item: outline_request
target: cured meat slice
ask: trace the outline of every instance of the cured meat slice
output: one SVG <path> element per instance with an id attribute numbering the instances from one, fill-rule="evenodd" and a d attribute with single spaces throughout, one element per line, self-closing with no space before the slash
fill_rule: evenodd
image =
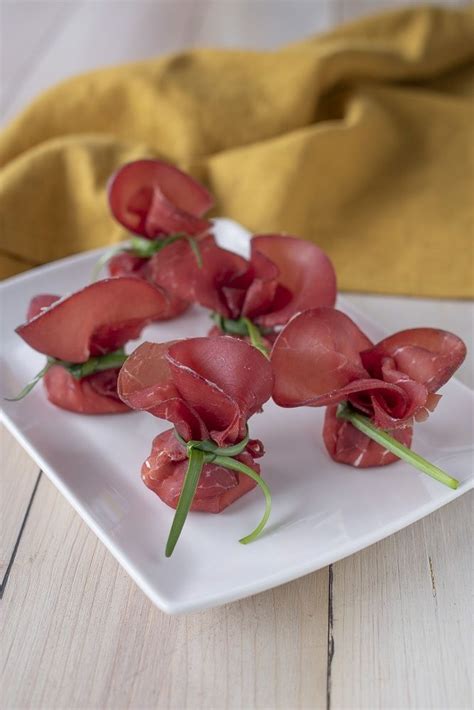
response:
<path id="1" fill-rule="evenodd" d="M 344 463 L 359 468 L 365 468 L 390 464 L 399 460 L 395 455 L 375 442 L 359 431 L 348 422 L 338 419 L 336 415 L 337 406 L 329 406 L 326 410 L 323 431 L 323 439 L 327 450 L 330 456 L 339 463 Z M 389 434 L 405 446 L 410 447 L 413 433 L 412 426 L 407 426 L 388 431 Z"/>
<path id="2" fill-rule="evenodd" d="M 202 218 L 205 213 L 210 210 L 214 203 L 213 197 L 204 187 L 188 175 L 174 166 L 160 160 L 144 159 L 128 163 L 120 168 L 111 178 L 109 184 L 109 202 L 112 213 L 119 223 L 132 232 L 151 239 L 164 235 L 179 232 L 195 235 L 207 231 L 211 225 L 209 221 Z"/>
<path id="3" fill-rule="evenodd" d="M 38 315 L 46 309 L 56 301 L 60 300 L 60 296 L 51 294 L 39 294 L 31 299 L 28 308 L 26 317 L 28 321 L 29 320 Z"/>
<path id="4" fill-rule="evenodd" d="M 270 363 L 263 355 L 243 341 L 227 337 L 219 338 L 195 338 L 163 344 L 144 343 L 125 362 L 119 375 L 118 392 L 123 401 L 132 408 L 143 410 L 173 423 L 178 434 L 185 440 L 210 440 L 220 447 L 228 447 L 243 440 L 246 435 L 248 418 L 259 411 L 271 395 L 273 379 Z M 176 507 L 187 466 L 186 449 L 171 429 L 155 438 L 151 453 L 142 468 L 143 481 L 171 507 Z M 255 483 L 242 474 L 225 469 L 211 462 L 204 465 L 200 478 L 192 509 L 218 512 L 242 495 L 253 488 Z M 253 459 L 263 455 L 263 445 L 257 440 L 251 440 L 237 459 L 259 473 L 259 468 Z"/>
<path id="5" fill-rule="evenodd" d="M 258 351 L 242 341 L 227 337 L 219 338 L 195 338 L 163 344 L 145 343 L 135 350 L 123 365 L 119 378 L 118 389 L 120 397 L 133 408 L 148 411 L 156 416 L 171 421 L 185 440 L 211 438 L 220 446 L 230 446 L 245 436 L 247 419 L 260 409 L 263 404 L 271 395 L 273 380 L 270 364 Z"/>
<path id="6" fill-rule="evenodd" d="M 208 431 L 199 416 L 181 395 L 174 382 L 171 373 L 167 357 L 168 351 L 173 342 L 161 344 L 146 342 L 137 348 L 129 357 L 122 367 L 118 381 L 118 392 L 121 399 L 133 409 L 146 411 L 157 417 L 172 421 L 180 435 L 186 440 L 195 439 L 205 439 L 208 435 Z"/>
<path id="7" fill-rule="evenodd" d="M 334 306 L 337 292 L 335 271 L 329 257 L 315 244 L 292 236 L 274 235 L 255 235 L 251 243 L 251 262 L 255 264 L 258 258 L 264 257 L 278 268 L 278 290 L 268 308 L 262 310 L 257 301 L 253 304 L 249 293 L 244 308 L 244 314 L 262 326 L 271 327 L 287 323 L 290 318 L 297 313 L 318 306 Z"/>
<path id="8" fill-rule="evenodd" d="M 188 175 L 171 165 L 159 160 L 144 159 L 129 163 L 121 167 L 112 177 L 109 184 L 109 202 L 112 213 L 119 222 L 129 230 L 155 242 L 162 243 L 165 238 L 170 235 L 199 239 L 207 235 L 212 225 L 208 220 L 202 219 L 203 215 L 213 206 L 213 198 L 205 188 Z M 150 281 L 154 285 L 162 286 L 162 270 L 158 258 L 152 260 L 150 253 L 132 253 L 125 251 L 112 257 L 108 263 L 109 274 L 113 277 L 131 275 Z M 173 291 L 168 291 L 168 308 L 160 315 L 160 320 L 173 318 L 184 312 L 190 304 Z"/>
<path id="9" fill-rule="evenodd" d="M 462 363 L 466 355 L 466 347 L 462 340 L 452 333 L 443 330 L 431 328 L 418 328 L 401 331 L 385 339 L 367 352 L 362 352 L 361 357 L 365 367 L 374 372 L 379 371 L 383 362 L 388 358 L 392 358 L 396 369 L 404 373 L 411 379 L 424 385 L 429 392 L 436 392 L 441 386 L 447 382 Z"/>
<path id="10" fill-rule="evenodd" d="M 112 257 L 108 263 L 109 274 L 111 277 L 132 276 L 143 279 L 157 286 L 162 286 L 160 269 L 157 268 L 152 259 L 144 258 L 139 257 L 127 252 L 121 252 Z M 189 307 L 190 303 L 166 291 L 166 299 L 167 305 L 157 320 L 168 320 L 177 317 L 186 311 Z"/>
<path id="11" fill-rule="evenodd" d="M 117 392 L 118 369 L 126 357 L 122 349 L 126 342 L 139 336 L 144 326 L 167 309 L 168 302 L 163 292 L 145 281 L 132 277 L 124 277 L 99 281 L 65 298 L 50 294 L 42 294 L 32 299 L 28 309 L 29 320 L 17 328 L 17 333 L 32 347 L 48 356 L 47 365 L 20 394 L 17 399 L 26 395 L 42 377 L 48 398 L 53 403 L 62 408 L 85 414 L 116 413 L 127 411 L 128 407 L 119 398 Z"/>
<path id="12" fill-rule="evenodd" d="M 150 266 L 154 278 L 168 292 L 188 302 L 196 302 L 204 307 L 230 318 L 238 317 L 245 294 L 245 286 L 251 282 L 248 262 L 237 254 L 221 248 L 215 242 L 213 236 L 207 236 L 199 242 L 202 265 L 198 266 L 195 254 L 186 241 L 178 241 L 162 250 L 152 257 Z"/>
<path id="13" fill-rule="evenodd" d="M 119 369 L 112 369 L 90 375 L 79 380 L 73 377 L 71 373 L 62 366 L 55 365 L 46 372 L 43 380 L 48 400 L 62 409 L 84 414 L 104 414 L 123 413 L 131 410 L 118 398 L 116 386 Z"/>
<path id="14" fill-rule="evenodd" d="M 135 276 L 141 278 L 147 279 L 148 276 L 146 268 L 149 261 L 147 258 L 142 258 L 125 251 L 118 253 L 111 257 L 107 263 L 109 274 L 112 277 Z"/>
<path id="15" fill-rule="evenodd" d="M 292 295 L 286 288 L 279 283 L 280 271 L 277 265 L 263 254 L 255 250 L 254 245 L 255 237 L 252 241 L 251 259 L 248 269 L 247 283 L 241 283 L 242 294 L 240 298 L 239 308 L 236 312 L 237 317 L 241 315 L 256 322 L 273 308 L 275 300 L 290 302 Z"/>
<path id="16" fill-rule="evenodd" d="M 238 320 L 243 317 L 248 318 L 262 328 L 265 335 L 276 326 L 286 323 L 295 313 L 308 308 L 323 305 L 333 305 L 336 297 L 336 282 L 334 270 L 329 259 L 316 245 L 297 238 L 278 235 L 253 237 L 251 257 L 249 261 L 216 245 L 212 237 L 207 237 L 199 242 L 202 260 L 202 268 L 197 267 L 195 255 L 187 243 L 178 242 L 155 255 L 152 260 L 156 266 L 156 279 L 167 291 L 184 300 L 196 302 L 227 319 Z"/>
<path id="17" fill-rule="evenodd" d="M 54 302 L 47 308 L 16 329 L 17 333 L 34 349 L 52 357 L 74 363 L 84 363 L 91 356 L 99 355 L 121 348 L 128 340 L 136 338 L 147 323 L 159 317 L 167 309 L 167 299 L 163 292 L 145 281 L 131 277 L 123 277 L 98 281 L 71 295 Z"/>
<path id="18" fill-rule="evenodd" d="M 271 358 L 275 376 L 273 399 L 282 407 L 301 406 L 321 406 L 337 401 L 340 390 L 355 381 L 370 378 L 361 361 L 360 352 L 372 346 L 371 342 L 351 319 L 341 312 L 331 308 L 320 308 L 305 311 L 291 320 L 279 335 L 272 350 Z"/>
<path id="19" fill-rule="evenodd" d="M 160 498 L 172 508 L 176 508 L 180 495 L 187 466 L 187 460 L 185 448 L 179 444 L 172 430 L 168 430 L 154 438 L 151 453 L 142 466 L 142 479 L 147 487 L 154 491 Z M 233 502 L 255 487 L 256 483 L 246 475 L 209 463 L 204 466 L 190 510 L 204 512 L 219 513 Z M 260 466 L 254 461 L 255 453 L 251 454 L 245 451 L 236 458 L 259 474 Z M 259 455 L 264 455 L 261 446 Z"/>
<path id="20" fill-rule="evenodd" d="M 306 311 L 290 321 L 276 339 L 271 356 L 275 379 L 273 398 L 281 406 L 328 406 L 324 427 L 323 436 L 328 451 L 335 460 L 359 466 L 385 465 L 397 459 L 359 432 L 349 422 L 336 419 L 336 404 L 347 401 L 357 410 L 370 418 L 376 426 L 389 432 L 394 437 L 406 445 L 410 445 L 413 420 L 424 421 L 440 399 L 434 392 L 448 380 L 464 359 L 466 349 L 461 340 L 452 333 L 428 328 L 414 329 L 397 333 L 374 346 L 350 318 L 334 309 L 320 308 Z"/>

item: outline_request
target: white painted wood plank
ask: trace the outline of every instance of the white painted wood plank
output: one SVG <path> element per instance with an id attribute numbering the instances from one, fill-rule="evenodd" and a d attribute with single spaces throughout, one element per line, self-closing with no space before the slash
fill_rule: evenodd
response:
<path id="1" fill-rule="evenodd" d="M 331 667 L 331 707 L 335 709 L 374 708 L 381 710 L 387 708 L 457 710 L 472 707 L 472 688 L 470 682 L 472 666 L 472 532 L 473 494 L 469 493 L 424 520 L 352 557 L 334 565 L 332 591 L 334 651 Z"/>
<path id="2" fill-rule="evenodd" d="M 215 708 L 322 708 L 325 702 L 327 623 L 327 569 L 253 598 L 210 611 L 181 617 L 167 617 L 156 609 L 138 589 L 46 478 L 42 478 L 5 592 L 0 635 L 2 639 L 2 686 L 4 707 L 14 708 L 188 708 L 192 710 Z"/>
<path id="3" fill-rule="evenodd" d="M 333 631 L 335 651 L 331 667 L 331 703 L 333 708 L 400 708 L 457 710 L 468 706 L 472 698 L 467 676 L 473 661 L 471 637 L 472 631 L 472 493 L 409 528 L 348 559 L 333 566 L 332 601 L 334 618 Z M 456 375 L 468 386 L 473 386 L 473 322 L 474 308 L 471 302 L 346 294 L 350 301 L 378 322 L 390 333 L 423 324 L 451 330 L 463 337 L 469 348 L 467 360 Z M 430 566 L 434 575 L 436 588 L 443 587 L 433 603 Z"/>
<path id="4" fill-rule="evenodd" d="M 0 589 L 3 585 L 25 517 L 28 507 L 39 473 L 39 468 L 31 459 L 2 424 L 0 427 L 0 451 L 1 457 L 0 492 Z"/>

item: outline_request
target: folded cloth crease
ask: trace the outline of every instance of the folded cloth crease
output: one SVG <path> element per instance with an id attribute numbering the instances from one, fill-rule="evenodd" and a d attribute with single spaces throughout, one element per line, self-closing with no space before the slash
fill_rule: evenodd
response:
<path id="1" fill-rule="evenodd" d="M 5 128 L 0 138 L 0 276 L 8 276 L 33 266 L 87 249 L 116 242 L 126 236 L 107 213 L 106 184 L 108 176 L 123 162 L 143 157 L 157 157 L 175 163 L 203 181 L 216 197 L 216 214 L 234 218 L 254 232 L 288 232 L 316 242 L 333 258 L 342 290 L 438 297 L 472 297 L 474 288 L 472 273 L 474 158 L 474 7 L 451 9 L 425 6 L 379 14 L 275 51 L 249 51 L 214 49 L 192 50 L 173 55 L 95 71 L 66 80 L 42 94 Z"/>

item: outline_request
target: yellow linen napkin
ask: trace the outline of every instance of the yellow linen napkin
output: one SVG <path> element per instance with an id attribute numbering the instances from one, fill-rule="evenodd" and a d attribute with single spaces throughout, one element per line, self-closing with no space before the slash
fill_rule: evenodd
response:
<path id="1" fill-rule="evenodd" d="M 287 232 L 316 241 L 335 261 L 341 288 L 369 292 L 454 297 L 472 297 L 473 165 L 474 13 L 472 7 L 458 10 L 424 7 L 377 15 L 276 51 L 194 50 L 148 61 L 99 70 L 69 80 L 45 92 L 7 127 L 0 139 L 1 188 L 0 273 L 5 276 L 72 253 L 115 242 L 125 235 L 108 214 L 105 185 L 110 173 L 124 161 L 154 155 L 175 163 L 206 183 L 217 198 L 216 214 L 234 218 L 255 232 Z"/>

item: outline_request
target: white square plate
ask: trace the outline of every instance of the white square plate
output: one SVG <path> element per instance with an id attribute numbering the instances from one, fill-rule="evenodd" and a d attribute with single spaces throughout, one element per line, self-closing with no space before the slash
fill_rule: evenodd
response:
<path id="1" fill-rule="evenodd" d="M 218 515 L 191 512 L 173 556 L 166 560 L 164 548 L 174 512 L 142 484 L 139 468 L 149 452 L 153 437 L 170 425 L 145 413 L 95 417 L 65 412 L 48 403 L 40 384 L 21 403 L 3 402 L 4 423 L 151 600 L 166 613 L 179 613 L 211 607 L 263 591 L 318 569 L 358 551 L 417 520 L 472 488 L 472 433 L 473 393 L 454 379 L 443 388 L 444 396 L 435 414 L 425 423 L 416 427 L 413 448 L 461 480 L 461 486 L 454 492 L 401 462 L 383 468 L 359 470 L 332 462 L 324 451 L 321 435 L 323 409 L 282 409 L 271 403 L 250 421 L 250 434 L 263 440 L 267 452 L 262 461 L 262 472 L 273 493 L 273 512 L 265 533 L 253 545 L 241 546 L 237 540 L 253 529 L 261 516 L 264 502 L 259 488 L 251 492 Z M 101 249 L 47 265 L 6 281 L 2 287 L 3 342 L 1 395 L 8 396 L 18 392 L 44 364 L 44 357 L 30 349 L 13 331 L 24 319 L 29 298 L 40 292 L 66 294 L 87 284 Z M 205 335 L 211 324 L 207 313 L 196 306 L 179 319 L 147 327 L 141 340 L 165 341 L 188 336 Z M 227 220 L 216 220 L 219 242 L 246 255 L 249 236 L 241 227 Z M 339 298 L 338 306 L 356 320 L 372 339 L 379 340 L 385 333 Z"/>

